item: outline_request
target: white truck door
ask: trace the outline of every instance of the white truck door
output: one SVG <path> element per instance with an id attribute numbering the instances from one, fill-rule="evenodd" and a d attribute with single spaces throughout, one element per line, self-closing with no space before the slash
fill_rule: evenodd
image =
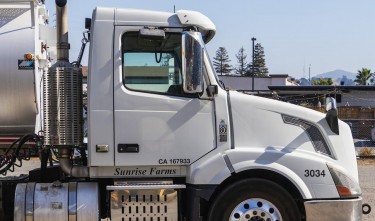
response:
<path id="1" fill-rule="evenodd" d="M 189 165 L 216 147 L 215 134 L 215 117 L 213 101 L 201 100 L 198 95 L 188 95 L 183 93 L 182 88 L 181 59 L 181 33 L 166 32 L 164 40 L 140 39 L 139 34 L 140 27 L 128 27 L 120 26 L 115 28 L 114 61 L 114 108 L 115 152 L 115 166 L 167 165 Z"/>

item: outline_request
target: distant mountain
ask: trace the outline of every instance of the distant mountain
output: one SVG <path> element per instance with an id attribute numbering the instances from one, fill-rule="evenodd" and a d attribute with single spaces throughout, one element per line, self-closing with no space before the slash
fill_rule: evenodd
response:
<path id="1" fill-rule="evenodd" d="M 314 78 L 334 78 L 332 79 L 337 80 L 343 78 L 343 76 L 345 76 L 349 79 L 355 80 L 357 74 L 356 73 L 352 73 L 344 70 L 335 70 L 333 71 L 321 74 L 314 76 Z"/>
<path id="2" fill-rule="evenodd" d="M 355 79 L 357 74 L 356 73 L 352 73 L 344 70 L 335 70 L 333 71 L 317 75 L 312 78 L 313 80 L 317 80 L 321 78 L 327 79 L 328 78 L 332 78 L 334 82 L 334 85 L 345 85 L 349 86 L 351 85 L 355 85 L 354 79 Z"/>

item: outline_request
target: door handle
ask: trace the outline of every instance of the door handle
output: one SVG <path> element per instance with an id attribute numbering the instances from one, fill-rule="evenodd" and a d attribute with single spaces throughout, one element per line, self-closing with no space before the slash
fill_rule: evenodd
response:
<path id="1" fill-rule="evenodd" d="M 139 145 L 137 144 L 118 144 L 118 152 L 121 153 L 138 153 L 139 151 Z"/>

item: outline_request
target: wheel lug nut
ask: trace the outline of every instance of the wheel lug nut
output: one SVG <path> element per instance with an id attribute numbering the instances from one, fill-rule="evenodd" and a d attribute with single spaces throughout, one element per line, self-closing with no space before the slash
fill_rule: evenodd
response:
<path id="1" fill-rule="evenodd" d="M 261 216 L 264 217 L 265 215 L 264 211 L 263 213 L 262 211 Z"/>
<path id="2" fill-rule="evenodd" d="M 253 215 L 257 215 L 257 211 L 253 211 Z"/>

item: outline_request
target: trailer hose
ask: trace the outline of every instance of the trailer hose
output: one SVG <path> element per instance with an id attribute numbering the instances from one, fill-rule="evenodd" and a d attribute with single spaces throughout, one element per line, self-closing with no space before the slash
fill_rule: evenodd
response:
<path id="1" fill-rule="evenodd" d="M 6 175 L 8 171 L 13 172 L 15 169 L 15 167 L 22 167 L 22 161 L 25 160 L 30 160 L 31 153 L 34 151 L 38 151 L 38 147 L 39 147 L 41 143 L 41 139 L 38 135 L 34 134 L 27 134 L 19 138 L 9 146 L 6 150 L 3 155 L 0 155 L 0 174 L 4 175 L 5 176 Z M 34 148 L 24 149 L 22 147 L 26 142 L 32 140 L 37 144 Z"/>

